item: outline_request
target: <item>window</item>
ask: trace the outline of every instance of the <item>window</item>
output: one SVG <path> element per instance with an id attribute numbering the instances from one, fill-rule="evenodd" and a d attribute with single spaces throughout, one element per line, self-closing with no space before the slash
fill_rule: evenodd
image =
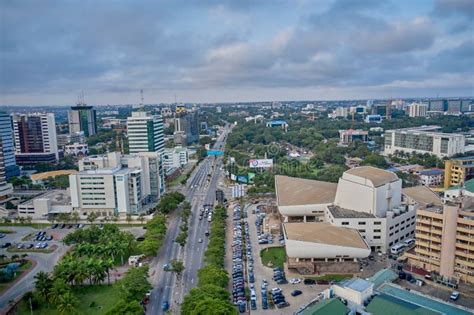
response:
<path id="1" fill-rule="evenodd" d="M 394 233 L 393 232 L 389 234 L 389 236 L 393 236 Z"/>
<path id="2" fill-rule="evenodd" d="M 362 222 L 358 222 L 359 225 L 366 225 L 366 222 L 360 221 Z"/>
<path id="3" fill-rule="evenodd" d="M 375 220 L 374 225 L 381 225 L 381 221 L 376 221 Z"/>
<path id="4" fill-rule="evenodd" d="M 381 231 L 381 229 L 374 229 L 374 233 L 380 233 Z"/>
<path id="5" fill-rule="evenodd" d="M 394 226 L 397 227 L 401 224 L 398 223 Z"/>
<path id="6" fill-rule="evenodd" d="M 342 222 L 342 225 L 349 225 L 349 222 Z"/>
<path id="7" fill-rule="evenodd" d="M 374 239 L 380 239 L 382 237 L 378 236 L 374 236 Z"/>
<path id="8" fill-rule="evenodd" d="M 392 230 L 394 227 L 392 226 L 388 229 Z"/>
<path id="9" fill-rule="evenodd" d="M 360 233 L 364 233 L 367 231 L 364 229 L 360 229 L 359 231 Z"/>

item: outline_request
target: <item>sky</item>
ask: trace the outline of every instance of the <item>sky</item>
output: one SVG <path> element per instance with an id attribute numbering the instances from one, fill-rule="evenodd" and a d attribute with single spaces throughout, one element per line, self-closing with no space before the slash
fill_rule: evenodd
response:
<path id="1" fill-rule="evenodd" d="M 381 98 L 474 96 L 474 0 L 395 0 L 391 1 L 369 0 L 234 0 L 171 0 L 167 1 L 153 0 L 20 0 L 16 1 L 0 1 L 0 105 L 26 105 L 33 104 L 56 105 L 74 104 L 83 90 L 86 104 L 139 104 L 141 88 L 145 103 L 266 101 L 291 100 L 327 100 Z"/>

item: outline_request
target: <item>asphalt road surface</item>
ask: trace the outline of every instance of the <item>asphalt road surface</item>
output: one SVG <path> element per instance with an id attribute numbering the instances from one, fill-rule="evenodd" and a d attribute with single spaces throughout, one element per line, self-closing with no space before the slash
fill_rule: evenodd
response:
<path id="1" fill-rule="evenodd" d="M 147 309 L 147 314 L 163 314 L 162 306 L 165 301 L 169 303 L 173 313 L 179 313 L 179 305 L 188 291 L 197 285 L 197 272 L 203 263 L 203 255 L 207 245 L 207 238 L 204 233 L 210 228 L 206 217 L 199 221 L 199 210 L 205 204 L 214 204 L 217 185 L 221 174 L 222 156 L 208 156 L 198 165 L 189 178 L 184 192 L 187 201 L 191 203 L 192 214 L 189 223 L 187 245 L 182 249 L 174 240 L 179 232 L 181 220 L 177 212 L 170 219 L 167 233 L 162 247 L 150 267 L 153 289 Z M 163 265 L 179 257 L 184 261 L 185 269 L 178 284 L 174 273 L 163 271 Z M 230 128 L 226 128 L 216 141 L 212 149 L 223 149 Z M 198 239 L 202 239 L 201 244 Z"/>

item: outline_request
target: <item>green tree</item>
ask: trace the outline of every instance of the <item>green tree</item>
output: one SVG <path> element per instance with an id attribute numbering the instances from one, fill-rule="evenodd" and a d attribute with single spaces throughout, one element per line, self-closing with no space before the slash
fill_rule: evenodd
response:
<path id="1" fill-rule="evenodd" d="M 78 299 L 69 291 L 68 291 L 59 296 L 59 298 L 56 307 L 58 311 L 61 315 L 75 314 L 77 311 L 77 307 L 79 303 Z"/>
<path id="2" fill-rule="evenodd" d="M 119 281 L 119 285 L 120 293 L 125 302 L 134 301 L 141 301 L 145 295 L 152 287 L 148 280 L 148 269 L 147 265 L 142 267 L 134 267 L 128 270 L 124 277 Z"/>
<path id="3" fill-rule="evenodd" d="M 70 287 L 66 284 L 64 279 L 60 278 L 55 278 L 53 282 L 53 283 L 50 294 L 50 301 L 54 304 L 59 304 L 61 296 L 70 291 Z"/>
<path id="4" fill-rule="evenodd" d="M 34 276 L 35 282 L 35 288 L 38 293 L 45 301 L 49 301 L 51 290 L 53 286 L 53 282 L 48 273 L 44 272 L 45 271 L 40 271 Z"/>
<path id="5" fill-rule="evenodd" d="M 106 313 L 106 315 L 143 315 L 144 313 L 143 307 L 142 307 L 138 301 L 129 301 L 127 302 L 123 300 L 120 300 L 111 310 Z"/>
<path id="6" fill-rule="evenodd" d="M 195 312 L 196 308 L 200 301 L 202 301 L 205 299 L 210 298 L 217 301 L 224 301 L 231 305 L 229 301 L 229 294 L 226 289 L 224 289 L 215 285 L 204 285 L 190 290 L 189 294 L 185 296 L 183 303 L 181 306 L 181 315 L 200 314 L 218 314 L 213 312 L 209 313 L 199 313 Z M 230 314 L 235 314 L 235 307 L 234 312 Z"/>
<path id="7" fill-rule="evenodd" d="M 170 262 L 171 266 L 171 271 L 177 275 L 177 278 L 179 278 L 182 273 L 183 272 L 185 268 L 183 262 L 179 260 L 173 260 Z"/>
<path id="8" fill-rule="evenodd" d="M 198 277 L 199 281 L 198 284 L 200 286 L 211 285 L 215 285 L 224 288 L 226 288 L 229 282 L 229 278 L 227 272 L 223 269 L 215 265 L 210 264 L 198 270 Z"/>
<path id="9" fill-rule="evenodd" d="M 93 212 L 90 212 L 87 216 L 87 221 L 91 224 L 93 224 L 98 217 L 97 213 Z"/>

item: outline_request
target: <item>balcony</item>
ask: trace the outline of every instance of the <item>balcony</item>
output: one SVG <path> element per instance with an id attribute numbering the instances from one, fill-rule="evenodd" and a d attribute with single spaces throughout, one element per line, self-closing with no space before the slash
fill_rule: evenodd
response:
<path id="1" fill-rule="evenodd" d="M 474 252 L 470 251 L 472 252 L 467 252 L 459 250 L 456 250 L 455 253 L 456 256 L 459 256 L 471 259 L 474 259 Z"/>

